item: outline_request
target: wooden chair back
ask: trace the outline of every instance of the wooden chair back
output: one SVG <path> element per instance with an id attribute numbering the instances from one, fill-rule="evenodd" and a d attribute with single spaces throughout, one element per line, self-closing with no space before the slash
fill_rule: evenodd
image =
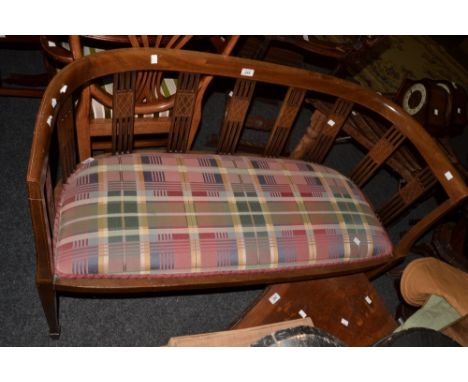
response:
<path id="1" fill-rule="evenodd" d="M 41 41 L 42 48 L 53 64 L 52 71 L 85 56 L 85 52 L 90 52 L 130 47 L 150 47 L 182 50 L 191 44 L 196 48 L 207 50 L 211 47 L 214 52 L 223 55 L 230 55 L 238 41 L 239 36 L 208 36 L 200 42 L 201 37 L 176 35 L 172 36 L 148 36 L 144 35 L 136 36 L 80 36 L 74 35 L 61 40 L 57 38 L 42 36 Z M 133 122 L 135 126 L 131 143 L 139 148 L 158 145 L 162 146 L 166 145 L 170 125 L 168 116 L 174 106 L 175 95 L 174 90 L 168 94 L 163 94 L 162 89 L 164 82 L 167 78 L 166 73 L 156 70 L 146 71 L 137 72 L 134 81 L 134 110 L 137 117 Z M 79 155 L 82 160 L 90 156 L 93 149 L 110 150 L 113 137 L 112 116 L 114 98 L 112 92 L 112 86 L 103 86 L 103 84 L 111 84 L 112 80 L 103 79 L 100 84 L 94 83 L 87 87 L 83 88 L 76 114 L 77 124 L 84 126 L 78 130 L 80 134 L 78 138 Z M 200 122 L 202 101 L 204 94 L 213 78 L 209 76 L 203 76 L 197 84 L 197 97 L 189 139 L 191 144 L 195 136 Z M 97 117 L 93 115 L 92 106 L 93 101 L 104 107 L 106 116 Z"/>

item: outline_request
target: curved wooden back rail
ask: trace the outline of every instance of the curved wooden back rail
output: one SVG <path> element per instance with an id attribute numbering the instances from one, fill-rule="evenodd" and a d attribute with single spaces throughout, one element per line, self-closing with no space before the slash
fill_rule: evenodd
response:
<path id="1" fill-rule="evenodd" d="M 236 88 L 229 99 L 220 131 L 219 153 L 236 153 L 236 147 L 255 84 L 266 83 L 283 87 L 287 92 L 264 151 L 264 156 L 278 156 L 282 153 L 296 117 L 308 92 L 323 93 L 336 97 L 336 102 L 327 113 L 312 117 L 329 128 L 320 152 L 311 152 L 310 130 L 305 134 L 291 154 L 292 158 L 321 159 L 333 142 L 339 129 L 348 122 L 356 105 L 369 109 L 389 122 L 391 127 L 377 142 L 352 172 L 351 177 L 358 185 L 364 185 L 383 163 L 388 160 L 404 141 L 410 141 L 426 163 L 414 182 L 405 186 L 379 212 L 383 220 L 389 220 L 400 207 L 415 200 L 430 184 L 439 183 L 447 194 L 447 199 L 408 231 L 394 249 L 395 259 L 405 256 L 413 244 L 434 223 L 468 196 L 468 188 L 438 145 L 420 125 L 390 100 L 370 90 L 337 78 L 304 70 L 267 63 L 213 54 L 150 48 L 135 48 L 108 51 L 78 59 L 56 75 L 48 86 L 38 112 L 27 176 L 29 200 L 35 237 L 37 262 L 36 280 L 44 306 L 52 307 L 45 313 L 55 321 L 55 291 L 113 292 L 151 291 L 165 289 L 196 288 L 299 280 L 336 274 L 366 271 L 388 265 L 381 260 L 372 264 L 333 268 L 279 272 L 275 274 L 259 273 L 254 277 L 250 274 L 204 276 L 193 279 L 178 276 L 154 279 L 55 279 L 52 253 L 54 208 L 54 192 L 83 158 L 78 154 L 79 124 L 75 126 L 74 103 L 82 90 L 101 77 L 114 76 L 113 124 L 114 152 L 132 151 L 132 138 L 139 126 L 134 123 L 135 81 L 137 72 L 156 70 L 160 72 L 170 71 L 179 73 L 179 87 L 174 102 L 174 111 L 170 117 L 168 151 L 183 152 L 190 148 L 191 125 L 200 88 L 200 79 L 215 76 L 241 80 L 242 88 Z M 57 175 L 50 153 L 55 132 L 58 134 L 61 175 Z"/>

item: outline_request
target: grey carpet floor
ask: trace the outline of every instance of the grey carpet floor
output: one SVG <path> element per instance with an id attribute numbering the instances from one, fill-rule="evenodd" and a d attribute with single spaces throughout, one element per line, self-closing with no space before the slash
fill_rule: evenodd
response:
<path id="1" fill-rule="evenodd" d="M 217 290 L 206 292 L 167 294 L 157 294 L 128 297 L 95 297 L 61 296 L 60 301 L 60 318 L 62 325 L 62 336 L 57 342 L 48 338 L 46 323 L 34 285 L 34 245 L 26 194 L 25 179 L 36 111 L 39 105 L 39 99 L 0 97 L 0 164 L 1 168 L 0 247 L 0 346 L 163 346 L 170 337 L 227 329 L 255 299 L 262 291 L 261 287 L 241 289 Z M 16 71 L 41 72 L 41 58 L 34 52 L 0 50 L 0 70 L 4 73 Z M 351 144 L 337 145 L 328 158 L 326 164 L 341 170 L 358 160 L 360 155 Z M 386 274 L 374 281 L 374 286 L 392 313 L 398 302 L 391 275 Z M 391 229 L 390 236 L 395 243 L 401 231 L 407 229 L 409 219 L 423 216 L 434 201 L 429 200 Z M 368 192 L 377 200 L 385 196 L 386 184 L 396 181 L 384 172 L 374 184 L 370 184 Z M 220 114 L 208 113 L 204 115 L 202 131 L 215 131 L 219 128 Z M 207 100 L 206 108 L 217 111 L 224 102 L 224 95 L 214 92 Z M 454 141 L 455 148 L 466 161 L 468 136 L 465 132 L 463 138 Z M 307 124 L 309 115 L 306 110 L 298 118 L 298 134 Z M 202 145 L 209 140 L 209 136 L 200 135 L 196 141 Z"/>

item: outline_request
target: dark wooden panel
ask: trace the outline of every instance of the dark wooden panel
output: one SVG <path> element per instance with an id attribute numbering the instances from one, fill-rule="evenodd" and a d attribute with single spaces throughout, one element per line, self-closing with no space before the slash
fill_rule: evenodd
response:
<path id="1" fill-rule="evenodd" d="M 261 296 L 231 329 L 239 329 L 289 320 L 306 316 L 311 317 L 315 326 L 333 335 L 349 346 L 367 346 L 371 345 L 392 332 L 397 326 L 390 313 L 367 278 L 364 274 L 357 274 L 348 276 L 292 283 L 286 283 L 269 286 Z"/>

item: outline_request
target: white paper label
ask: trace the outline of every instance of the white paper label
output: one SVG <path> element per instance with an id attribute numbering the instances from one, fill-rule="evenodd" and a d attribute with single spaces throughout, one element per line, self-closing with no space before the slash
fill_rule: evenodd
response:
<path id="1" fill-rule="evenodd" d="M 335 125 L 335 121 L 334 121 L 330 119 L 330 120 L 327 121 L 327 124 L 330 126 L 334 126 Z"/>
<path id="2" fill-rule="evenodd" d="M 449 179 L 449 181 L 453 179 L 453 176 L 451 172 L 449 171 L 448 171 L 444 173 L 444 177 L 445 176 L 448 181 Z"/>
<path id="3" fill-rule="evenodd" d="M 52 115 L 50 115 L 47 120 L 47 123 L 50 127 L 52 124 L 52 119 L 53 119 Z"/>
<path id="4" fill-rule="evenodd" d="M 151 57 L 151 64 L 157 64 L 158 62 L 158 55 L 156 54 L 152 54 Z"/>
<path id="5" fill-rule="evenodd" d="M 56 43 L 52 41 L 48 41 L 48 46 L 51 47 L 56 47 Z"/>
<path id="6" fill-rule="evenodd" d="M 298 313 L 302 318 L 308 317 L 306 316 L 308 315 L 304 312 L 305 311 L 301 309 Z"/>
<path id="7" fill-rule="evenodd" d="M 280 295 L 278 293 L 274 293 L 269 299 L 269 300 L 271 304 L 275 304 L 276 302 L 280 300 Z"/>
<path id="8" fill-rule="evenodd" d="M 367 297 L 366 295 L 365 300 L 369 305 L 372 304 L 372 300 L 368 295 Z"/>
<path id="9" fill-rule="evenodd" d="M 52 98 L 51 102 L 51 106 L 54 108 L 56 107 L 57 103 L 57 102 L 56 98 Z"/>
<path id="10" fill-rule="evenodd" d="M 358 246 L 359 246 L 361 241 L 356 237 L 354 237 L 353 242 Z"/>
<path id="11" fill-rule="evenodd" d="M 62 94 L 66 93 L 68 87 L 66 86 L 68 85 L 63 85 L 61 89 L 60 88 L 60 93 L 62 93 Z"/>
<path id="12" fill-rule="evenodd" d="M 353 110 L 351 113 L 354 117 L 355 116 L 358 114 L 357 112 Z"/>
<path id="13" fill-rule="evenodd" d="M 439 113 L 438 109 L 434 109 L 434 115 L 436 115 L 436 117 Z"/>
<path id="14" fill-rule="evenodd" d="M 457 108 L 457 114 L 461 114 L 461 108 Z"/>
<path id="15" fill-rule="evenodd" d="M 349 323 L 349 321 L 343 318 L 341 320 L 341 324 L 346 327 L 348 327 Z"/>
<path id="16" fill-rule="evenodd" d="M 255 70 L 250 68 L 242 68 L 241 73 L 242 76 L 253 77 L 255 72 Z"/>
<path id="17" fill-rule="evenodd" d="M 229 97 L 232 97 L 233 95 L 233 91 L 230 91 L 228 94 Z"/>

